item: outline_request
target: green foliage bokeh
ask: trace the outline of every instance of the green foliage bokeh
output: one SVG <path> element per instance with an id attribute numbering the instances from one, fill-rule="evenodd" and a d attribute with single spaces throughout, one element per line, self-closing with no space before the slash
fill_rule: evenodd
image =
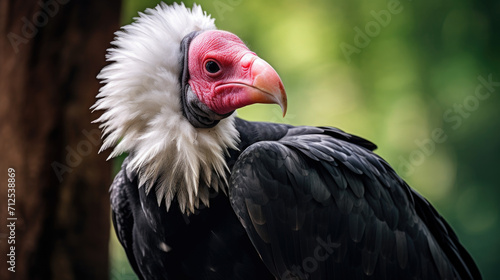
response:
<path id="1" fill-rule="evenodd" d="M 279 106 L 253 105 L 238 111 L 239 116 L 248 120 L 282 122 L 297 125 L 323 125 L 334 126 L 369 139 L 379 146 L 377 153 L 387 160 L 410 185 L 429 200 L 452 226 L 479 266 L 485 279 L 495 279 L 500 247 L 498 235 L 500 224 L 499 190 L 497 180 L 500 132 L 499 120 L 500 90 L 499 22 L 500 2 L 463 0 L 438 2 L 429 0 L 408 1 L 290 0 L 211 0 L 196 2 L 215 18 L 218 28 L 233 32 L 242 38 L 252 50 L 271 64 L 281 76 L 288 94 L 288 115 L 282 119 Z M 130 23 L 139 11 L 154 7 L 159 1 L 125 0 L 123 8 L 123 24 Z M 114 239 L 112 247 L 113 275 L 132 275 L 127 266 L 123 251 Z M 194 1 L 184 1 L 189 8 Z"/>

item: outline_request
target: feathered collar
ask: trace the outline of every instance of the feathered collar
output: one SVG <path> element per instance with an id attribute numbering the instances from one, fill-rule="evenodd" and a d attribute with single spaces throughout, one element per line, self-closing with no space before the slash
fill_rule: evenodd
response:
<path id="1" fill-rule="evenodd" d="M 209 200 L 207 186 L 212 186 L 218 191 L 218 181 L 223 189 L 227 184 L 225 176 L 227 167 L 224 156 L 229 149 L 235 149 L 240 137 L 234 125 L 234 115 L 222 120 L 213 128 L 194 128 L 182 114 L 180 95 L 181 55 L 180 45 L 182 40 L 187 34 L 196 31 L 215 29 L 214 20 L 195 4 L 191 10 L 180 4 L 169 6 L 163 3 L 153 9 L 149 9 L 136 18 L 134 23 L 123 27 L 121 31 L 116 32 L 116 38 L 111 44 L 115 47 L 108 50 L 107 59 L 111 64 L 103 68 L 98 77 L 104 84 L 97 96 L 98 100 L 91 109 L 106 111 L 94 122 L 99 122 L 104 136 L 104 142 L 100 151 L 115 146 L 109 158 L 113 158 L 125 152 L 131 153 L 131 159 L 127 171 L 138 174 L 140 187 L 145 187 L 147 194 L 154 188 L 159 205 L 164 198 L 168 209 L 176 196 L 182 212 L 192 213 L 201 201 L 208 206 Z"/>

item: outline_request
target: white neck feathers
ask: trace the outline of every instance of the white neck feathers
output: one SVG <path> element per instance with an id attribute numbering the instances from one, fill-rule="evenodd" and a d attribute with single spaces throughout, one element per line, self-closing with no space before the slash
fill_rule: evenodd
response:
<path id="1" fill-rule="evenodd" d="M 179 79 L 181 71 L 181 60 L 180 44 L 185 35 L 193 31 L 215 29 L 214 21 L 195 4 L 191 10 L 182 5 L 167 6 L 163 2 L 154 9 L 149 9 L 132 23 L 116 33 L 116 37 L 108 51 L 107 59 L 111 64 L 103 68 L 98 77 L 105 85 L 101 87 L 97 101 L 92 109 L 106 111 L 94 122 L 99 122 L 105 138 L 101 151 L 114 146 L 110 159 L 126 152 L 132 153 L 127 171 L 137 173 L 139 180 L 139 187 L 145 187 L 148 194 L 154 186 L 159 205 L 164 198 L 168 210 L 173 199 L 177 198 L 182 212 L 193 213 L 200 200 L 208 207 L 208 188 L 199 186 L 210 186 L 216 189 L 227 186 L 225 175 L 227 168 L 224 156 L 229 149 L 236 149 L 239 136 L 234 124 L 234 115 L 222 120 L 215 127 L 208 129 L 198 129 L 193 127 L 182 114 Z M 218 186 L 217 182 L 222 182 L 222 186 Z"/>

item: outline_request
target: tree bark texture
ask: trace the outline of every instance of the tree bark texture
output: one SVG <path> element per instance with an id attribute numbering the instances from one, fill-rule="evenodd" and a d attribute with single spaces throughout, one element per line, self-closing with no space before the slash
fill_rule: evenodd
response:
<path id="1" fill-rule="evenodd" d="M 108 279 L 109 199 L 108 190 L 111 180 L 111 166 L 106 160 L 106 154 L 97 154 L 101 142 L 99 129 L 90 122 L 98 117 L 98 113 L 91 113 L 89 108 L 94 102 L 99 86 L 96 76 L 105 63 L 105 51 L 110 45 L 114 33 L 119 27 L 120 1 L 38 0 L 0 0 L 0 150 L 2 154 L 0 158 L 0 279 Z"/>

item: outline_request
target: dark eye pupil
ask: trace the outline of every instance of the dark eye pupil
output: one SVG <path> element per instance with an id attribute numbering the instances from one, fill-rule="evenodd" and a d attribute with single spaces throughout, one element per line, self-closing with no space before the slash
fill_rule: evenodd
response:
<path id="1" fill-rule="evenodd" d="M 205 66 L 207 71 L 210 73 L 217 73 L 220 69 L 219 65 L 214 61 L 208 61 Z"/>

